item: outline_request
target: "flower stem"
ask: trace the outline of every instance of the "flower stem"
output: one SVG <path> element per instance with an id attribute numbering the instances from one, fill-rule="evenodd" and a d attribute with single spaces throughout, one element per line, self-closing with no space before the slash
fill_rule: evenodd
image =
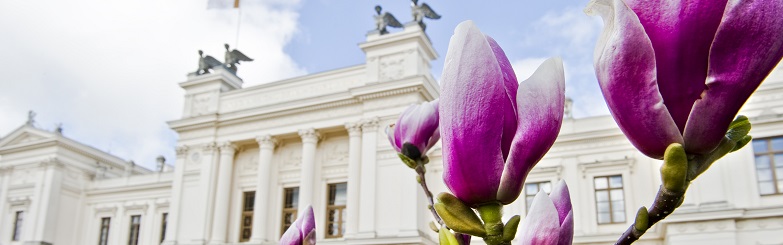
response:
<path id="1" fill-rule="evenodd" d="M 444 223 L 441 217 L 437 213 L 434 207 L 433 193 L 429 189 L 426 182 L 426 176 L 425 178 L 426 169 L 424 165 L 424 161 L 420 160 L 416 160 L 416 166 L 415 170 L 418 175 L 417 177 L 418 181 L 426 196 L 429 204 L 428 207 L 437 223 L 442 226 Z"/>
<path id="2" fill-rule="evenodd" d="M 478 207 L 477 210 L 484 224 L 487 234 L 484 240 L 487 245 L 510 245 L 510 241 L 505 241 L 503 238 L 503 231 L 504 225 L 502 222 L 502 212 L 503 206 L 498 203 L 492 203 L 488 204 L 485 204 Z"/>

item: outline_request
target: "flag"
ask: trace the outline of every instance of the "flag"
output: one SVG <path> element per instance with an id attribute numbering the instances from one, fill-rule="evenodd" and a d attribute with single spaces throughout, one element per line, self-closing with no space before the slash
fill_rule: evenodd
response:
<path id="1" fill-rule="evenodd" d="M 208 0 L 207 10 L 208 9 L 224 9 L 235 8 L 239 8 L 239 6 L 240 0 Z"/>

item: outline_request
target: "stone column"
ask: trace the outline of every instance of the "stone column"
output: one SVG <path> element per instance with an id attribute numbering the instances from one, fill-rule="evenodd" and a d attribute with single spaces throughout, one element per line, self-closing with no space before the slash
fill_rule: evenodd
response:
<path id="1" fill-rule="evenodd" d="M 182 183 L 184 176 L 184 171 L 188 154 L 188 147 L 183 145 L 176 148 L 176 152 L 177 154 L 175 163 L 174 176 L 170 201 L 169 211 L 165 237 L 165 241 L 161 244 L 168 245 L 175 245 L 177 240 L 179 224 L 180 200 L 182 196 Z"/>
<path id="2" fill-rule="evenodd" d="M 268 223 L 268 212 L 270 200 L 274 200 L 270 196 L 270 185 L 271 167 L 274 149 L 277 144 L 277 139 L 268 134 L 257 137 L 256 140 L 259 145 L 259 154 L 254 208 L 251 243 L 260 243 L 269 241 L 269 237 L 267 237 Z"/>
<path id="3" fill-rule="evenodd" d="M 0 180 L 2 181 L 0 185 L 0 220 L 4 221 L 12 219 L 6 219 L 6 211 L 8 199 L 8 187 L 10 183 L 11 173 L 14 170 L 10 167 L 0 167 Z"/>
<path id="4" fill-rule="evenodd" d="M 198 235 L 191 241 L 195 243 L 205 244 L 207 243 L 211 232 L 211 227 L 213 215 L 214 199 L 214 185 L 215 169 L 218 162 L 218 146 L 213 142 L 204 145 L 202 151 L 203 155 L 203 159 L 200 164 L 201 166 L 199 178 L 199 188 L 201 196 L 200 199 L 200 203 L 194 205 L 200 205 L 202 218 L 200 225 L 202 226 L 202 232 L 192 232 Z"/>
<path id="5" fill-rule="evenodd" d="M 302 140 L 302 160 L 300 172 L 299 202 L 297 207 L 300 213 L 304 211 L 308 205 L 312 205 L 313 201 L 313 192 L 315 173 L 315 160 L 316 148 L 320 135 L 314 128 L 299 130 L 299 134 Z"/>
<path id="6" fill-rule="evenodd" d="M 220 159 L 218 171 L 218 175 L 215 202 L 214 216 L 212 226 L 211 244 L 222 244 L 226 242 L 226 236 L 228 224 L 229 209 L 231 186 L 231 181 L 233 166 L 234 155 L 236 151 L 236 147 L 229 142 L 226 142 L 220 145 Z"/>
<path id="7" fill-rule="evenodd" d="M 346 236 L 351 236 L 358 233 L 359 221 L 360 194 L 361 154 L 362 147 L 361 142 L 361 123 L 347 123 L 345 126 L 349 135 L 348 175 L 347 192 L 347 207 Z"/>
<path id="8" fill-rule="evenodd" d="M 376 118 L 366 119 L 362 124 L 362 136 L 361 159 L 360 195 L 363 202 L 360 205 L 359 237 L 375 237 L 375 224 L 376 179 L 377 147 L 377 132 L 380 119 Z"/>

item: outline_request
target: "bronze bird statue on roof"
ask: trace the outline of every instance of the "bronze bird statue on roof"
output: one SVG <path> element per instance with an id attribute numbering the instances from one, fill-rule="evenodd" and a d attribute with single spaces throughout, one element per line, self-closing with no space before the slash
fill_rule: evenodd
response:
<path id="1" fill-rule="evenodd" d="M 429 19 L 439 19 L 442 17 L 436 13 L 427 3 L 418 4 L 418 0 L 411 0 L 411 6 L 413 21 L 417 23 L 421 26 L 422 30 L 426 30 L 426 24 L 422 21 L 425 17 Z"/>
<path id="2" fill-rule="evenodd" d="M 389 12 L 382 12 L 382 9 L 380 5 L 376 5 L 375 8 L 377 15 L 374 16 L 376 24 L 376 29 L 381 35 L 389 33 L 386 26 L 399 28 L 404 26 Z"/>
<path id="3" fill-rule="evenodd" d="M 236 49 L 230 51 L 229 44 L 224 44 L 225 50 L 226 48 L 225 57 L 225 63 L 228 68 L 234 72 L 238 71 L 237 70 L 237 66 L 235 66 L 241 62 L 239 61 L 245 61 L 249 62 L 253 60 Z"/>
<path id="4" fill-rule="evenodd" d="M 213 57 L 209 55 L 204 56 L 202 50 L 198 51 L 200 57 L 198 70 L 196 71 L 196 75 L 200 75 L 210 73 L 209 70 L 214 68 L 217 67 L 223 66 L 223 63 L 222 63 Z"/>

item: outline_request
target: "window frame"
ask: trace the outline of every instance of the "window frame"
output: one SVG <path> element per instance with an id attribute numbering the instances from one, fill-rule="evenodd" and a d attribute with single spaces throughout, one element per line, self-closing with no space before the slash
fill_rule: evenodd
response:
<path id="1" fill-rule="evenodd" d="M 138 245 L 139 243 L 139 239 L 141 231 L 140 227 L 142 223 L 142 215 L 138 214 L 140 215 L 131 215 L 129 221 L 129 222 L 128 245 Z M 135 218 L 138 217 L 138 223 L 134 223 L 134 218 Z M 135 234 L 134 232 L 135 229 Z"/>
<path id="2" fill-rule="evenodd" d="M 299 186 L 292 186 L 290 187 L 284 187 L 282 191 L 281 215 L 280 222 L 281 231 L 280 235 L 282 236 L 290 226 L 286 226 L 285 217 L 286 219 L 286 214 L 291 214 L 294 219 L 298 218 L 298 208 L 299 190 Z M 296 198 L 292 199 L 292 204 L 290 208 L 286 208 L 286 197 L 289 190 L 291 190 L 293 196 L 293 191 L 296 190 Z M 298 201 L 295 203 L 293 203 L 294 199 Z M 291 222 L 293 223 L 293 219 Z"/>
<path id="3" fill-rule="evenodd" d="M 766 196 L 783 195 L 783 188 L 779 188 L 778 182 L 783 181 L 783 176 L 777 176 L 777 168 L 775 162 L 775 154 L 783 154 L 783 150 L 775 151 L 772 147 L 772 140 L 779 139 L 783 139 L 783 136 L 774 136 L 772 137 L 764 137 L 766 138 L 753 139 L 751 143 L 751 147 L 753 151 L 753 157 L 754 169 L 756 173 L 756 178 L 757 188 L 759 188 L 759 196 Z M 773 187 L 774 189 L 773 193 L 765 194 L 761 193 L 761 183 L 757 165 L 756 158 L 761 156 L 767 156 L 769 159 L 769 164 L 768 166 L 772 176 Z M 753 143 L 762 141 L 765 143 L 766 151 L 760 153 L 755 150 Z"/>
<path id="4" fill-rule="evenodd" d="M 109 238 L 111 226 L 111 217 L 105 216 L 107 217 L 102 217 L 100 218 L 100 222 L 98 236 L 99 240 L 98 241 L 98 245 L 108 245 L 109 243 Z M 106 240 L 103 239 L 105 234 L 105 239 Z M 104 227 L 105 229 L 105 233 L 104 232 Z"/>
<path id="5" fill-rule="evenodd" d="M 168 221 L 168 212 L 165 212 L 161 213 L 161 222 L 160 241 L 161 243 L 165 240 Z"/>
<path id="6" fill-rule="evenodd" d="M 596 224 L 600 225 L 623 224 L 628 221 L 628 217 L 626 207 L 626 202 L 625 185 L 624 181 L 623 174 L 614 174 L 612 175 L 607 175 L 593 176 L 592 181 L 593 189 L 595 201 L 596 219 Z M 614 205 L 612 204 L 611 191 L 620 190 L 623 194 L 622 202 L 623 210 L 623 221 L 615 221 L 614 214 Z M 601 223 L 599 219 L 600 212 L 598 202 L 598 195 L 599 191 L 607 191 L 607 200 L 609 207 L 609 222 Z M 604 178 L 607 182 L 607 186 L 603 189 L 598 189 L 595 185 L 595 180 L 600 178 Z M 610 178 L 619 176 L 622 184 L 622 187 L 611 187 L 611 183 Z"/>
<path id="7" fill-rule="evenodd" d="M 334 199 L 336 200 L 336 187 L 341 184 L 345 185 L 347 196 L 347 189 L 348 183 L 346 182 L 327 183 L 326 190 L 326 207 L 324 227 L 325 227 L 324 238 L 328 239 L 335 238 L 341 238 L 345 235 L 344 233 L 346 220 L 342 218 L 346 211 L 347 203 L 344 205 L 336 205 L 330 204 L 331 199 L 333 199 L 332 194 L 332 187 L 334 187 L 335 193 Z M 336 224 L 338 233 L 337 235 L 329 235 L 329 226 L 332 224 Z M 331 222 L 329 220 L 329 213 L 334 210 L 337 211 L 337 221 Z"/>
<path id="8" fill-rule="evenodd" d="M 242 201 L 240 221 L 239 237 L 239 242 L 248 242 L 252 237 L 253 218 L 254 214 L 255 199 L 256 191 L 243 191 L 242 194 Z M 244 236 L 244 231 L 249 230 L 249 235 L 246 239 Z M 246 217 L 249 217 L 250 223 L 249 221 L 249 225 L 246 221 L 245 223 Z M 248 206 L 248 201 L 252 199 L 252 204 Z"/>
<path id="9" fill-rule="evenodd" d="M 21 233 L 23 229 L 25 215 L 25 211 L 23 210 L 17 210 L 16 212 L 15 210 L 14 223 L 13 230 L 11 236 L 12 237 L 11 241 L 20 241 L 21 239 Z"/>

